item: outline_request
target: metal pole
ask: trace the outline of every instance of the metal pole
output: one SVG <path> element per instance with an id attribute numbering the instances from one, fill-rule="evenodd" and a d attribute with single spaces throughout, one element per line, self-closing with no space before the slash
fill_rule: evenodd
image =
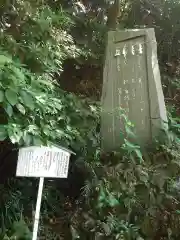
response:
<path id="1" fill-rule="evenodd" d="M 41 205 L 42 193 L 43 189 L 44 179 L 42 176 L 39 181 L 39 186 L 37 199 L 36 206 L 35 218 L 34 220 L 33 235 L 32 240 L 37 240 L 38 227 L 39 221 L 40 211 Z"/>

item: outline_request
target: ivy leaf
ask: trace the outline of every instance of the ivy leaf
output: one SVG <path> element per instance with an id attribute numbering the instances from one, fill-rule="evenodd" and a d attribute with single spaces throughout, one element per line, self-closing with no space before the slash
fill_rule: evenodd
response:
<path id="1" fill-rule="evenodd" d="M 143 157 L 141 151 L 139 149 L 135 149 L 135 152 L 138 158 L 142 161 L 143 161 Z"/>
<path id="2" fill-rule="evenodd" d="M 35 103 L 33 98 L 31 94 L 24 90 L 21 90 L 20 93 L 22 100 L 25 106 L 26 106 L 32 110 L 34 110 L 35 106 Z"/>
<path id="3" fill-rule="evenodd" d="M 14 106 L 16 103 L 17 105 L 18 99 L 18 97 L 16 92 L 10 89 L 7 89 L 5 93 L 6 98 L 11 105 Z"/>
<path id="4" fill-rule="evenodd" d="M 139 146 L 132 143 L 125 139 L 125 143 L 126 145 L 129 149 L 130 150 L 141 148 Z"/>
<path id="5" fill-rule="evenodd" d="M 4 98 L 4 93 L 1 89 L 0 91 L 0 102 L 3 102 Z"/>
<path id="6" fill-rule="evenodd" d="M 0 141 L 4 141 L 7 137 L 8 135 L 6 130 L 4 126 L 0 126 Z"/>
<path id="7" fill-rule="evenodd" d="M 135 138 L 136 137 L 134 133 L 129 126 L 125 126 L 126 133 L 131 137 Z"/>
<path id="8" fill-rule="evenodd" d="M 17 104 L 16 106 L 19 111 L 24 115 L 25 115 L 26 111 L 23 105 L 21 104 Z"/>

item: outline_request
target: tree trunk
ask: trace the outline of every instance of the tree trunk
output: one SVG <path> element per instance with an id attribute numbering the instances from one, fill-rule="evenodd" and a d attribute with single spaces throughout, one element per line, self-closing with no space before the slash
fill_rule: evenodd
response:
<path id="1" fill-rule="evenodd" d="M 109 30 L 115 30 L 117 26 L 117 22 L 118 18 L 120 15 L 120 0 L 114 0 L 114 2 L 110 7 L 108 10 L 107 18 L 108 16 L 107 22 L 107 26 Z"/>

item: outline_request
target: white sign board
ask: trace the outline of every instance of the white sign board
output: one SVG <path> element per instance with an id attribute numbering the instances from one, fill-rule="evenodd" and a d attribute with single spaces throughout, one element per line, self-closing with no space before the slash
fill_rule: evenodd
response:
<path id="1" fill-rule="evenodd" d="M 21 177 L 33 177 L 54 178 L 67 178 L 68 174 L 69 161 L 70 155 L 70 151 L 55 147 L 43 147 L 45 146 L 39 147 L 33 147 L 35 146 L 31 147 L 21 148 L 19 151 L 18 161 L 17 165 L 16 176 Z"/>
<path id="2" fill-rule="evenodd" d="M 16 176 L 21 177 L 39 177 L 40 179 L 37 199 L 35 217 L 33 231 L 33 235 L 32 240 L 37 240 L 38 227 L 41 203 L 42 194 L 44 181 L 44 178 L 67 178 L 68 174 L 69 162 L 70 156 L 72 152 L 68 150 L 61 147 L 54 147 L 56 146 L 48 147 L 40 146 L 42 147 L 33 146 L 31 147 L 21 148 L 19 151 L 17 167 Z"/>

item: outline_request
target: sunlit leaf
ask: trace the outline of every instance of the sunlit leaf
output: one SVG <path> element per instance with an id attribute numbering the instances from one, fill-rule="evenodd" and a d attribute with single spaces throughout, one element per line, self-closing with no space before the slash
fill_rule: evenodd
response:
<path id="1" fill-rule="evenodd" d="M 23 105 L 21 104 L 17 104 L 16 106 L 19 111 L 24 115 L 26 112 L 26 111 Z"/>
<path id="2" fill-rule="evenodd" d="M 127 146 L 131 149 L 135 149 L 140 147 L 138 146 L 137 145 L 132 143 L 125 139 L 125 142 Z"/>

